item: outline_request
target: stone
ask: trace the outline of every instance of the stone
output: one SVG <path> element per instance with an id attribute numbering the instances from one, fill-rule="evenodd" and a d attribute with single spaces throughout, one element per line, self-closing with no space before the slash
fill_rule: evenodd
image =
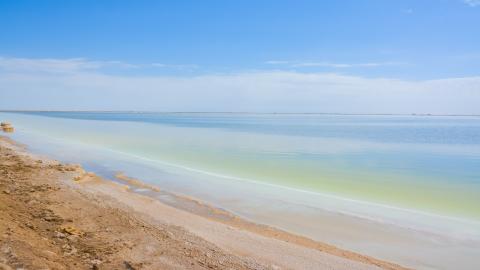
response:
<path id="1" fill-rule="evenodd" d="M 125 268 L 128 270 L 135 270 L 135 269 L 131 264 L 130 262 L 126 261 L 124 261 Z"/>
<path id="2" fill-rule="evenodd" d="M 62 226 L 62 230 L 65 234 L 66 233 L 70 235 L 75 235 L 79 236 L 83 234 L 81 231 L 73 226 L 64 226 L 63 228 Z"/>
<path id="3" fill-rule="evenodd" d="M 77 242 L 78 240 L 78 236 L 76 235 L 69 235 L 68 237 L 67 235 L 67 240 L 71 242 Z"/>
<path id="4" fill-rule="evenodd" d="M 59 238 L 62 239 L 66 237 L 66 235 L 64 233 L 56 231 L 54 235 L 55 238 Z"/>

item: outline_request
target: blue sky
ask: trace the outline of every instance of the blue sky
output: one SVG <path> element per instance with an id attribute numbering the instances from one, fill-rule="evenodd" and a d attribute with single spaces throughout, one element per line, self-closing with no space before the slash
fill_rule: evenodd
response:
<path id="1" fill-rule="evenodd" d="M 5 98 L 0 101 L 0 109 L 101 109 L 279 111 L 389 112 L 480 113 L 475 104 L 480 104 L 480 0 L 384 1 L 87 1 L 0 1 L 0 92 Z M 108 103 L 87 104 L 87 100 L 107 98 L 112 95 L 119 96 Z M 150 98 L 131 100 L 129 96 L 141 90 Z M 383 102 L 395 102 L 399 99 L 406 103 L 393 106 L 377 106 Z M 430 98 L 437 100 L 441 107 L 426 104 Z M 56 97 L 58 102 L 48 101 L 45 97 Z M 69 103 L 68 99 L 78 100 L 77 104 Z M 161 101 L 167 95 L 169 104 Z M 452 99 L 459 103 L 447 105 Z M 135 85 L 142 85 L 142 89 L 136 89 Z"/>

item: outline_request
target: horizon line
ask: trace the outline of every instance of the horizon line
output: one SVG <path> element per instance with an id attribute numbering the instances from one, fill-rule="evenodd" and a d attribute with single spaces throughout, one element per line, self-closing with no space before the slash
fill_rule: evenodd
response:
<path id="1" fill-rule="evenodd" d="M 99 113 L 148 113 L 171 114 L 235 114 L 278 115 L 333 115 L 355 115 L 390 116 L 467 116 L 480 117 L 480 114 L 444 114 L 422 113 L 350 113 L 328 112 L 260 112 L 238 111 L 164 111 L 142 110 L 16 110 L 18 109 L 10 110 L 1 110 L 0 108 L 0 112 L 50 112 L 54 113 L 56 112 Z"/>

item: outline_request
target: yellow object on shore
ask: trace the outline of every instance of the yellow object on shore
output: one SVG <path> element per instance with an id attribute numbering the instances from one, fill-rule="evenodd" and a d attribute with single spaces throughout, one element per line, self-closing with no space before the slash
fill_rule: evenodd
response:
<path id="1" fill-rule="evenodd" d="M 6 122 L 1 122 L 0 125 L 3 131 L 7 133 L 12 133 L 14 132 L 14 128 L 10 123 Z"/>
<path id="2" fill-rule="evenodd" d="M 13 133 L 14 132 L 14 128 L 10 126 L 8 127 L 4 127 L 2 128 L 4 132 L 9 133 Z"/>

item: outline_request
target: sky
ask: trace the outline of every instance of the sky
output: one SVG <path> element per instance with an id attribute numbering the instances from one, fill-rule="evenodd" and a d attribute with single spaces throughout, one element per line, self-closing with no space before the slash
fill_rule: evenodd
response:
<path id="1" fill-rule="evenodd" d="M 160 111 L 378 113 L 480 114 L 480 0 L 425 0 L 385 1 L 381 0 L 305 1 L 262 0 L 258 1 L 172 1 L 48 1 L 0 0 L 0 110 L 127 110 Z"/>

